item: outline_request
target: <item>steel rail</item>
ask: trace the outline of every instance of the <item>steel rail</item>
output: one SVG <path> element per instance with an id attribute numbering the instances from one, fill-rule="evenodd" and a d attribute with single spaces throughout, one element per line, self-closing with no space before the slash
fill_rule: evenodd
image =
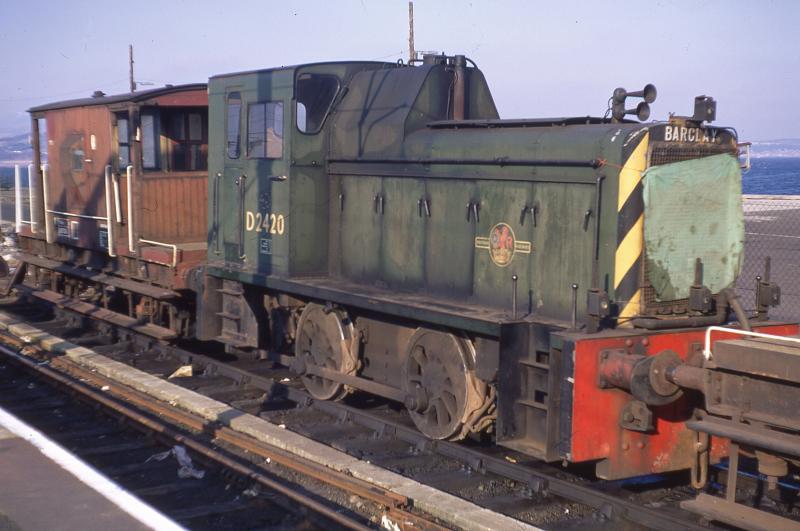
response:
<path id="1" fill-rule="evenodd" d="M 127 418 L 147 429 L 175 443 L 183 445 L 192 451 L 215 463 L 257 483 L 297 503 L 330 521 L 348 529 L 365 531 L 371 528 L 328 507 L 312 498 L 292 489 L 269 477 L 227 456 L 173 428 L 164 423 L 149 417 L 80 383 L 75 381 L 53 369 L 39 364 L 4 344 L 0 344 L 0 353 L 27 369 L 55 382 L 59 385 Z M 179 422 L 193 429 L 201 431 L 207 428 L 207 423 L 191 419 L 187 413 Z M 139 399 L 135 403 L 155 414 L 164 414 L 164 408 L 155 408 L 152 400 L 146 401 Z M 114 393 L 128 400 L 127 393 L 120 392 L 120 384 L 110 379 L 104 379 L 110 390 L 114 389 Z M 81 377 L 97 381 L 103 378 L 88 371 L 80 370 Z M 54 366 L 67 367 L 71 362 L 65 360 L 53 361 Z M 3 342 L 10 342 L 8 337 L 3 333 Z"/>
<path id="2" fill-rule="evenodd" d="M 417 529 L 435 531 L 446 529 L 406 509 L 413 504 L 408 498 L 295 455 L 216 423 L 210 422 L 194 414 L 180 410 L 140 392 L 122 385 L 114 380 L 83 368 L 77 363 L 62 357 L 50 357 L 50 366 L 77 379 L 83 383 L 73 382 L 58 373 L 50 374 L 49 369 L 0 344 L 0 353 L 5 354 L 29 369 L 46 376 L 75 391 L 82 393 L 89 399 L 130 418 L 143 426 L 187 447 L 199 454 L 302 504 L 322 516 L 350 529 L 371 529 L 301 494 L 251 469 L 190 438 L 169 426 L 142 415 L 118 402 L 109 400 L 106 395 L 111 395 L 150 413 L 195 431 L 211 435 L 214 439 L 230 444 L 239 449 L 279 464 L 302 475 L 310 477 L 373 502 L 386 508 L 388 516 L 397 521 L 412 522 Z M 5 333 L 0 333 L 0 343 L 15 343 L 17 347 L 22 347 L 23 342 Z M 98 388 L 107 388 L 103 395 L 85 386 L 86 381 Z M 24 347 L 42 352 L 39 348 L 27 345 Z"/>

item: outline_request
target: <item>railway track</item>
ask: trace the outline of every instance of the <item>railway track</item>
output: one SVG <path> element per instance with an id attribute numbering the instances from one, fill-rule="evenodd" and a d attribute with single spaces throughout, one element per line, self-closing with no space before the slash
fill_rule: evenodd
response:
<path id="1" fill-rule="evenodd" d="M 531 524 L 557 528 L 588 525 L 599 528 L 617 528 L 623 525 L 635 528 L 670 529 L 707 529 L 705 523 L 677 508 L 679 502 L 694 496 L 694 491 L 680 485 L 683 479 L 672 476 L 659 478 L 645 488 L 618 482 L 594 482 L 574 469 L 567 470 L 531 460 L 518 454 L 472 441 L 457 443 L 429 440 L 417 432 L 402 410 L 387 402 L 354 396 L 343 402 L 326 402 L 313 400 L 288 370 L 256 360 L 226 357 L 219 353 L 199 354 L 195 348 L 166 345 L 131 331 L 87 321 L 85 317 L 37 306 L 10 304 L 0 309 L 53 334 L 181 386 L 220 401 L 365 460 L 473 502 L 483 507 Z M 39 352 L 52 366 L 81 378 L 99 378 L 75 365 L 67 367 L 68 361 Z M 399 510 L 411 500 L 372 500 L 383 507 Z M 169 417 L 184 414 L 160 404 L 157 414 Z M 241 439 L 242 435 L 222 427 L 215 433 Z M 123 396 L 128 401 L 153 401 L 147 397 Z M 414 515 L 393 513 L 392 518 L 409 520 Z M 203 427 L 189 423 L 197 432 Z"/>
<path id="2" fill-rule="evenodd" d="M 26 421 L 171 518 L 190 529 L 370 529 L 383 520 L 410 524 L 419 529 L 445 529 L 434 522 L 405 510 L 408 500 L 273 448 L 268 448 L 222 426 L 211 427 L 202 419 L 118 384 L 65 359 L 46 359 L 44 353 L 7 334 L 2 334 L 0 350 L 0 370 L 3 376 L 0 388 L 0 406 Z"/>

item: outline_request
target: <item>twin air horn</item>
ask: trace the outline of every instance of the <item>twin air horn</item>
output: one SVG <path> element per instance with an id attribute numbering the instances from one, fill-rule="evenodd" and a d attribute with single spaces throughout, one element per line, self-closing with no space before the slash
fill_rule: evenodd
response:
<path id="1" fill-rule="evenodd" d="M 622 120 L 627 115 L 636 115 L 639 121 L 644 121 L 648 119 L 650 115 L 650 108 L 649 104 L 655 102 L 657 95 L 657 91 L 655 86 L 651 84 L 647 84 L 642 90 L 631 92 L 626 91 L 624 88 L 618 88 L 614 90 L 612 98 L 612 118 L 616 121 Z M 625 109 L 625 101 L 627 97 L 632 97 L 643 98 L 644 101 L 640 102 L 635 108 Z"/>

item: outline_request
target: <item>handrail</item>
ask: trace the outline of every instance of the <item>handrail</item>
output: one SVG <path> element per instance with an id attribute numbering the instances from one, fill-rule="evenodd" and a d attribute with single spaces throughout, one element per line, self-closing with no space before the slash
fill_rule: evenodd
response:
<path id="1" fill-rule="evenodd" d="M 172 249 L 173 255 L 171 267 L 176 267 L 177 263 L 177 244 L 171 244 L 155 241 L 143 239 L 139 238 L 139 242 L 147 244 L 166 247 Z"/>
<path id="2" fill-rule="evenodd" d="M 220 236 L 219 215 L 220 193 L 220 188 L 221 172 L 216 172 L 214 177 L 213 198 L 213 221 L 212 226 L 214 230 L 214 237 L 215 241 L 214 250 L 215 254 L 221 254 L 220 245 Z"/>
<path id="3" fill-rule="evenodd" d="M 95 220 L 105 221 L 108 219 L 103 216 L 96 216 L 60 211 L 52 210 L 48 209 L 47 213 L 64 216 Z"/>
<path id="4" fill-rule="evenodd" d="M 246 177 L 243 173 L 238 180 L 239 188 L 239 220 L 238 243 L 239 259 L 244 260 L 246 257 L 244 247 L 245 225 L 245 201 L 246 189 L 245 187 Z"/>
<path id="5" fill-rule="evenodd" d="M 771 339 L 800 344 L 800 338 L 781 336 L 777 335 L 730 328 L 718 326 L 711 326 L 706 329 L 705 336 L 705 340 L 703 354 L 706 360 L 710 360 L 712 357 L 712 353 L 710 347 L 710 343 L 711 333 L 716 331 L 740 335 Z"/>
<path id="6" fill-rule="evenodd" d="M 128 229 L 128 242 L 129 252 L 135 253 L 134 231 L 133 223 L 134 221 L 133 202 L 132 193 L 132 182 L 133 166 L 129 164 L 126 168 L 127 183 L 126 181 L 127 193 L 127 197 L 128 217 L 127 221 Z"/>
<path id="7" fill-rule="evenodd" d="M 107 250 L 110 257 L 116 257 L 113 235 L 112 216 L 111 212 L 112 204 L 112 200 L 111 196 L 112 190 L 111 184 L 112 174 L 112 169 L 111 165 L 106 165 L 104 178 L 105 180 L 105 195 L 106 211 L 107 233 Z"/>
<path id="8" fill-rule="evenodd" d="M 47 243 L 55 243 L 55 236 L 52 231 L 50 219 L 48 217 L 49 194 L 48 187 L 48 180 L 47 182 L 49 165 L 44 163 L 41 167 L 42 175 L 42 193 L 44 212 L 45 235 Z"/>
<path id="9" fill-rule="evenodd" d="M 740 163 L 740 169 L 747 171 L 751 170 L 751 150 L 752 142 L 743 142 L 741 143 L 737 143 L 738 154 L 741 158 L 742 154 L 742 148 L 744 148 L 744 156 L 745 158 L 744 163 Z"/>
<path id="10" fill-rule="evenodd" d="M 122 222 L 122 213 L 120 192 L 119 183 L 119 173 L 112 173 L 112 179 L 114 198 L 115 213 L 116 221 L 118 224 Z"/>
<path id="11" fill-rule="evenodd" d="M 28 168 L 28 178 L 29 208 L 30 220 L 31 232 L 35 234 L 38 233 L 38 225 L 35 220 L 34 211 L 35 206 L 33 184 L 33 180 L 32 180 L 34 165 L 29 163 Z"/>
<path id="12" fill-rule="evenodd" d="M 18 234 L 21 230 L 24 222 L 23 219 L 22 190 L 22 178 L 20 165 L 15 164 L 15 228 Z M 26 222 L 30 224 L 30 221 Z"/>

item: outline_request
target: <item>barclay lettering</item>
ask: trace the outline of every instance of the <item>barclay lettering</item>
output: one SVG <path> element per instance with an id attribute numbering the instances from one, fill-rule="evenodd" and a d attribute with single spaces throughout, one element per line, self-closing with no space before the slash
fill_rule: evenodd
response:
<path id="1" fill-rule="evenodd" d="M 717 140 L 717 135 L 718 131 L 715 129 L 706 129 L 694 127 L 676 126 L 666 125 L 664 133 L 664 140 L 668 142 L 682 142 L 705 143 L 715 143 Z"/>

